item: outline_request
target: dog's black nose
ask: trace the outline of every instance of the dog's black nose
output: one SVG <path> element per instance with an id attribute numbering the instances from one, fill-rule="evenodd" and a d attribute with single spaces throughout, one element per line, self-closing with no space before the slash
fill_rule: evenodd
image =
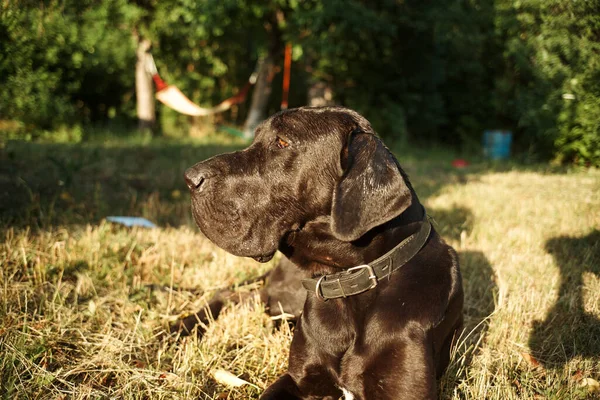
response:
<path id="1" fill-rule="evenodd" d="M 185 171 L 184 176 L 186 183 L 190 190 L 196 190 L 200 189 L 206 178 L 206 175 L 202 169 L 195 166 L 190 168 Z"/>

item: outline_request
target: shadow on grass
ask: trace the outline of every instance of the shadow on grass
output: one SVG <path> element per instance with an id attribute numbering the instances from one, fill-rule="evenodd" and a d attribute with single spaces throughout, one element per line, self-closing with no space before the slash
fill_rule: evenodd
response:
<path id="1" fill-rule="evenodd" d="M 493 270 L 487 258 L 481 251 L 460 251 L 459 255 L 465 295 L 464 312 L 464 327 L 461 336 L 457 338 L 452 358 L 445 375 L 440 379 L 440 399 L 449 399 L 453 397 L 457 389 L 469 383 L 469 371 L 473 357 L 477 353 L 479 348 L 485 341 L 489 324 L 488 317 L 494 312 L 498 291 L 495 281 Z"/>
<path id="2" fill-rule="evenodd" d="M 473 356 L 480 344 L 484 341 L 488 325 L 486 320 L 495 310 L 498 289 L 496 283 L 495 274 L 489 261 L 483 252 L 468 250 L 458 251 L 463 282 L 464 296 L 464 328 L 461 337 L 457 338 L 457 344 L 454 349 L 455 353 L 447 370 L 440 382 L 440 398 L 452 398 L 454 392 L 461 382 L 468 380 L 468 371 Z M 468 209 L 460 207 L 449 209 L 430 209 L 429 214 L 434 217 L 436 229 L 443 238 L 459 241 L 464 231 L 467 235 L 472 230 L 473 218 L 472 213 Z"/>
<path id="3" fill-rule="evenodd" d="M 54 144 L 11 142 L 0 148 L 0 227 L 12 226 L 39 229 L 55 226 L 94 223 L 109 215 L 125 215 L 145 217 L 162 226 L 193 225 L 189 208 L 189 195 L 182 177 L 184 170 L 195 163 L 217 154 L 242 149 L 245 142 L 216 138 L 204 143 L 172 140 L 156 140 L 147 144 L 124 142 L 68 144 Z M 453 155 L 447 152 L 427 153 L 423 150 L 403 149 L 398 155 L 403 166 L 412 177 L 415 188 L 423 200 L 437 194 L 445 186 L 473 182 L 482 174 L 491 171 L 504 171 L 524 168 L 511 163 L 500 163 L 477 162 L 464 170 L 451 167 Z"/>
<path id="4" fill-rule="evenodd" d="M 454 207 L 450 209 L 439 209 L 427 208 L 428 215 L 433 218 L 434 223 L 436 230 L 444 240 L 460 241 L 462 235 L 468 234 L 471 232 L 473 223 L 473 215 L 469 209 L 462 207 Z"/>
<path id="5" fill-rule="evenodd" d="M 183 177 L 184 170 L 197 162 L 217 154 L 240 149 L 244 144 L 206 144 L 174 142 L 164 140 L 145 145 L 127 144 L 119 146 L 98 144 L 49 144 L 10 142 L 0 150 L 0 226 L 30 227 L 43 229 L 52 226 L 94 223 L 109 215 L 143 216 L 160 225 L 176 226 L 191 223 L 189 196 Z"/>
<path id="6" fill-rule="evenodd" d="M 585 236 L 581 237 L 572 237 L 562 236 L 548 240 L 545 247 L 547 252 L 554 256 L 560 270 L 560 286 L 557 300 L 554 306 L 548 313 L 544 321 L 536 321 L 529 338 L 529 345 L 536 358 L 547 367 L 561 367 L 570 360 L 577 357 L 588 358 L 598 360 L 600 356 L 600 319 L 584 310 L 584 274 L 591 273 L 600 278 L 600 231 L 596 230 Z M 589 296 L 599 302 L 598 293 L 589 292 Z"/>

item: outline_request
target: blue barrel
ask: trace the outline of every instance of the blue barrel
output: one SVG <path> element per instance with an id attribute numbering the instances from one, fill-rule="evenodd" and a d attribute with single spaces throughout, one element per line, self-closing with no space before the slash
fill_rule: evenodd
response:
<path id="1" fill-rule="evenodd" d="M 483 139 L 484 155 L 493 160 L 505 159 L 510 157 L 510 151 L 512 140 L 512 131 L 496 130 L 486 130 L 484 132 Z"/>

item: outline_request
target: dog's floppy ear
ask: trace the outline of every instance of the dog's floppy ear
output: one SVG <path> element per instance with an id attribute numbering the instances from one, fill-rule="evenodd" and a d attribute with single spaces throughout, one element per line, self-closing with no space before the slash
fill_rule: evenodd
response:
<path id="1" fill-rule="evenodd" d="M 348 141 L 347 152 L 344 174 L 334 190 L 332 208 L 332 220 L 331 225 L 333 233 L 339 240 L 350 241 L 358 239 L 371 229 L 388 221 L 402 213 L 411 203 L 411 192 L 401 173 L 397 164 L 391 153 L 375 135 L 361 132 L 359 128 L 351 134 Z"/>

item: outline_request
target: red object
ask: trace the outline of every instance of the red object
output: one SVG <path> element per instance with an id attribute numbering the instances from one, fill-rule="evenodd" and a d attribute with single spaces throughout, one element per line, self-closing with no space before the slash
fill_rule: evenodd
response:
<path id="1" fill-rule="evenodd" d="M 452 166 L 456 168 L 463 168 L 469 165 L 469 164 L 466 160 L 462 159 L 456 159 L 452 161 Z"/>
<path id="2" fill-rule="evenodd" d="M 281 109 L 288 109 L 288 100 L 290 81 L 290 75 L 292 56 L 292 44 L 288 43 L 285 49 L 284 68 L 283 85 L 282 96 Z"/>
<path id="3" fill-rule="evenodd" d="M 158 73 L 152 75 L 152 78 L 155 84 L 157 92 L 162 90 L 166 88 L 168 85 L 162 80 L 158 74 Z"/>
<path id="4" fill-rule="evenodd" d="M 232 104 L 238 104 L 243 102 L 246 98 L 248 92 L 252 84 L 249 80 L 245 85 L 237 94 L 232 97 L 228 99 Z"/>

